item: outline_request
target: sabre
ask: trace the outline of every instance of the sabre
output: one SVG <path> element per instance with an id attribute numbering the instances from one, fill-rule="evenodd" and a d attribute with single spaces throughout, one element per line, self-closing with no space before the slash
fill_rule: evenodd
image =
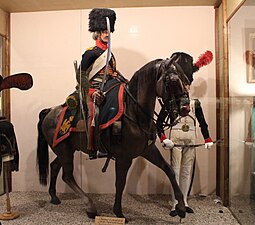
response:
<path id="1" fill-rule="evenodd" d="M 190 148 L 203 146 L 206 144 L 202 143 L 200 144 L 196 144 L 186 145 L 178 144 L 174 144 L 174 147 L 184 147 L 182 148 L 186 147 Z M 216 144 L 223 141 L 223 138 L 213 141 L 214 144 Z"/>
<path id="2" fill-rule="evenodd" d="M 100 90 L 102 94 L 104 86 L 106 79 L 106 77 L 108 69 L 111 52 L 110 47 L 111 49 L 111 34 L 110 25 L 110 21 L 108 17 L 106 17 L 106 21 L 108 36 L 108 40 L 107 55 L 105 69 L 102 82 L 100 89 Z M 94 100 L 94 118 L 92 121 L 92 125 L 94 122 L 95 130 L 95 134 L 97 134 L 95 144 L 96 144 L 96 148 L 99 149 L 100 138 L 99 123 L 99 117 L 100 115 L 99 110 L 99 106 L 96 105 Z"/>
<path id="3" fill-rule="evenodd" d="M 103 91 L 104 85 L 106 78 L 107 73 L 110 59 L 111 51 L 111 34 L 110 25 L 110 21 L 108 17 L 106 17 L 107 30 L 108 34 L 108 43 L 107 54 L 106 63 L 103 79 L 102 84 L 100 88 L 100 91 Z"/>

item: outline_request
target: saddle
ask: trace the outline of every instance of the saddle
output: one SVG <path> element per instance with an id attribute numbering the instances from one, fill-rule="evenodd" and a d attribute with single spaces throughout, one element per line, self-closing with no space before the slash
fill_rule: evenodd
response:
<path id="1" fill-rule="evenodd" d="M 92 148 L 94 138 L 92 134 L 94 133 L 95 128 L 93 122 L 95 115 L 95 107 L 93 102 L 91 98 L 87 96 L 86 103 L 84 102 L 82 110 L 79 103 L 80 101 L 78 92 L 75 92 L 66 98 L 68 101 L 63 105 L 63 109 L 60 115 L 54 137 L 53 142 L 53 147 L 70 136 L 71 132 L 88 132 L 89 144 L 88 149 Z M 99 106 L 99 116 L 98 120 L 99 124 L 99 132 L 109 127 L 115 123 L 113 131 L 115 134 L 120 131 L 120 119 L 124 112 L 124 88 L 125 84 L 120 82 L 116 79 L 110 79 L 104 86 L 105 99 L 103 103 Z"/>

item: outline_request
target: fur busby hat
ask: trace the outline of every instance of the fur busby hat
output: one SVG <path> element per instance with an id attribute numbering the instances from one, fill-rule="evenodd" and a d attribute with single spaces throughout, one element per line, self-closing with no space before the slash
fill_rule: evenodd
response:
<path id="1" fill-rule="evenodd" d="M 116 17 L 115 11 L 112 10 L 107 8 L 93 8 L 89 14 L 89 30 L 90 32 L 101 31 L 107 30 L 106 16 L 107 18 L 108 16 L 110 23 L 110 28 L 111 32 L 114 32 L 114 28 Z"/>
<path id="2" fill-rule="evenodd" d="M 201 67 L 208 65 L 213 59 L 213 55 L 211 51 L 207 50 L 206 52 L 199 56 L 198 60 L 194 63 L 193 62 L 193 57 L 186 53 L 182 52 L 177 52 L 173 53 L 171 57 L 175 57 L 176 59 L 175 61 L 180 65 L 183 70 L 183 71 L 189 80 L 190 84 L 193 82 L 193 73 L 198 71 Z"/>
<path id="3" fill-rule="evenodd" d="M 171 59 L 173 57 L 175 58 L 175 62 L 178 63 L 181 68 L 188 79 L 190 84 L 192 83 L 193 79 L 193 57 L 186 53 L 182 52 L 176 52 L 171 55 Z"/>

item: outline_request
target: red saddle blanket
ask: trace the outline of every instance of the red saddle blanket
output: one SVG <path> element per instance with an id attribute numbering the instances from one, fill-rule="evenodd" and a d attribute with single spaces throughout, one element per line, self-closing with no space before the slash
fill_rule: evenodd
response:
<path id="1" fill-rule="evenodd" d="M 100 130 L 105 129 L 111 125 L 116 121 L 123 115 L 124 109 L 124 85 L 126 85 L 122 83 L 117 84 L 113 78 L 111 82 L 107 82 L 104 89 L 106 90 L 111 88 L 109 92 L 106 92 L 106 95 L 104 103 L 100 108 L 99 113 L 100 114 L 99 121 L 100 127 L 99 125 Z M 71 132 L 80 132 L 81 130 L 77 130 L 77 124 L 79 120 L 81 120 L 79 111 L 78 109 L 74 116 L 67 106 L 64 106 L 59 118 L 53 140 L 53 148 L 59 143 L 69 137 Z M 91 128 L 92 121 L 94 117 L 94 108 L 93 103 L 91 98 L 88 98 L 89 116 L 87 116 L 88 120 L 89 128 L 90 130 Z"/>

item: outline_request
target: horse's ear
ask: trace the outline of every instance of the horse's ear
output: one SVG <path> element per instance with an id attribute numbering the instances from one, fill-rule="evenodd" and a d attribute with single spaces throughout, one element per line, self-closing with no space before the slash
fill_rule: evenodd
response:
<path id="1" fill-rule="evenodd" d="M 162 75 L 157 82 L 156 85 L 156 93 L 158 97 L 163 97 L 164 91 L 164 80 Z"/>
<path id="2" fill-rule="evenodd" d="M 165 68 L 167 68 L 171 67 L 172 63 L 177 60 L 178 56 L 177 54 L 172 54 L 172 56 L 171 57 L 166 59 L 164 63 L 165 64 Z"/>

